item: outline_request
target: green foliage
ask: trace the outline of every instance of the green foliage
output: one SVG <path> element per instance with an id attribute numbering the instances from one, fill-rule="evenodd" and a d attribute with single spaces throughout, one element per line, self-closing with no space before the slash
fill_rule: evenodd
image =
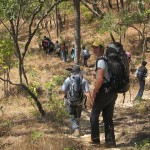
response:
<path id="1" fill-rule="evenodd" d="M 13 122 L 10 120 L 4 120 L 6 121 L 2 121 L 0 125 L 0 127 L 12 127 L 13 126 Z"/>
<path id="2" fill-rule="evenodd" d="M 135 143 L 135 147 L 136 146 L 138 150 L 148 150 L 150 147 L 150 138 L 146 138 L 148 139 L 145 139 L 137 143 Z"/>
<path id="3" fill-rule="evenodd" d="M 40 131 L 33 131 L 31 134 L 31 141 L 34 142 L 35 142 L 41 138 L 42 138 L 44 133 Z"/>
<path id="4" fill-rule="evenodd" d="M 49 101 L 46 103 L 44 105 L 45 108 L 49 108 L 47 109 L 54 113 L 54 115 L 52 115 L 57 117 L 55 118 L 61 119 L 63 117 L 67 115 L 66 112 L 65 108 L 64 107 L 64 102 L 63 100 L 59 98 L 59 87 L 57 86 L 62 85 L 63 81 L 65 80 L 66 76 L 62 75 L 58 76 L 53 76 L 50 82 L 48 82 L 44 85 L 47 90 L 48 88 L 48 92 L 49 98 L 48 96 Z"/>
<path id="5" fill-rule="evenodd" d="M 62 15 L 62 13 L 65 14 L 72 14 L 74 10 L 74 7 L 72 2 L 70 1 L 68 2 L 64 2 L 60 3 L 58 7 L 59 7 L 59 11 L 60 11 Z"/>
<path id="6" fill-rule="evenodd" d="M 31 78 L 35 78 L 37 75 L 37 70 L 36 72 L 35 68 L 30 68 L 29 73 L 29 74 Z"/>
<path id="7" fill-rule="evenodd" d="M 29 89 L 37 96 L 38 95 L 37 90 L 40 86 L 40 83 L 36 81 L 34 81 L 29 84 Z"/>
<path id="8" fill-rule="evenodd" d="M 56 75 L 58 76 L 53 76 L 52 81 L 57 85 L 61 85 L 65 79 L 67 77 L 63 75 L 58 75 L 60 76 Z"/>
<path id="9" fill-rule="evenodd" d="M 131 13 L 128 12 L 122 13 L 120 17 L 121 23 L 122 24 L 126 26 L 128 26 L 139 23 L 146 23 L 148 21 L 148 17 L 146 16 L 150 15 L 150 11 L 148 10 L 147 10 L 142 13 L 135 12 Z"/>
<path id="10" fill-rule="evenodd" d="M 75 149 L 71 148 L 67 147 L 69 148 L 65 148 L 62 150 L 73 150 Z"/>
<path id="11" fill-rule="evenodd" d="M 9 39 L 3 39 L 5 38 L 1 39 L 0 40 L 0 63 L 1 69 L 0 67 L 0 72 L 4 70 L 13 66 L 14 62 L 14 54 L 15 50 L 13 42 Z"/>
<path id="12" fill-rule="evenodd" d="M 81 5 L 81 12 L 83 20 L 80 21 L 83 21 L 84 24 L 86 24 L 89 23 L 87 24 L 92 23 L 93 19 L 93 14 L 87 9 L 89 8 L 85 8 L 87 7 Z"/>
<path id="13" fill-rule="evenodd" d="M 101 21 L 101 22 L 99 30 L 100 33 L 111 32 L 115 30 L 116 28 L 117 21 L 114 14 L 110 12 L 108 12 Z"/>

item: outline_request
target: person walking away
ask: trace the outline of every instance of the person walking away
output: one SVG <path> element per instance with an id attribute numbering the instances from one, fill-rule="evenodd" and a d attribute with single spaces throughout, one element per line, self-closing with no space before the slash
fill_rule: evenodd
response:
<path id="1" fill-rule="evenodd" d="M 142 98 L 145 87 L 145 79 L 148 75 L 148 71 L 146 67 L 147 62 L 146 61 L 142 61 L 142 62 L 141 66 L 137 69 L 136 74 L 137 80 L 138 78 L 139 86 L 139 90 L 136 97 L 135 96 L 135 100 L 141 100 Z"/>
<path id="2" fill-rule="evenodd" d="M 44 36 L 42 40 L 43 51 L 44 49 L 45 53 L 47 51 L 49 42 L 46 38 L 46 36 Z"/>
<path id="3" fill-rule="evenodd" d="M 65 43 L 64 42 L 60 49 L 61 51 L 62 57 L 64 62 L 68 61 L 67 60 L 67 53 L 68 49 Z"/>
<path id="4" fill-rule="evenodd" d="M 73 47 L 71 51 L 71 60 L 73 60 L 74 62 L 75 54 L 75 49 L 73 44 Z"/>
<path id="5" fill-rule="evenodd" d="M 58 41 L 56 41 L 54 48 L 54 53 L 57 54 L 58 57 L 60 57 L 60 45 Z"/>
<path id="6" fill-rule="evenodd" d="M 93 105 L 90 118 L 91 128 L 91 143 L 95 145 L 100 145 L 100 139 L 99 120 L 99 116 L 102 111 L 103 122 L 104 120 L 105 138 L 105 143 L 106 147 L 112 147 L 116 145 L 115 138 L 113 120 L 113 115 L 115 102 L 117 98 L 117 93 L 109 89 L 108 83 L 110 80 L 110 75 L 108 70 L 108 66 L 106 62 L 102 59 L 100 59 L 98 58 L 104 57 L 104 47 L 98 42 L 94 42 L 92 46 L 93 50 L 93 53 L 96 55 L 97 59 L 96 63 L 96 67 L 95 74 L 96 72 L 95 79 L 94 88 L 92 94 L 92 105 Z"/>
<path id="7" fill-rule="evenodd" d="M 80 135 L 79 128 L 79 120 L 81 116 L 82 109 L 83 103 L 83 99 L 84 93 L 91 101 L 91 96 L 88 82 L 87 81 L 83 76 L 81 72 L 80 67 L 79 65 L 75 65 L 72 69 L 71 74 L 71 76 L 66 78 L 61 88 L 61 90 L 64 94 L 65 104 L 67 111 L 70 117 L 70 121 L 74 136 L 78 136 Z"/>
<path id="8" fill-rule="evenodd" d="M 88 67 L 87 62 L 90 57 L 89 51 L 86 49 L 85 50 L 85 46 L 83 46 L 82 49 L 81 54 L 81 58 L 83 62 L 83 65 L 87 67 Z"/>

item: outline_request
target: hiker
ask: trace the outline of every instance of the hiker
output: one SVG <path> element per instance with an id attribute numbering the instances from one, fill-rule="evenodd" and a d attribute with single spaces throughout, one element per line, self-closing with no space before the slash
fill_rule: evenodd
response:
<path id="1" fill-rule="evenodd" d="M 142 98 L 143 93 L 145 88 L 145 79 L 148 75 L 148 72 L 146 66 L 147 62 L 146 61 L 142 61 L 142 62 L 141 66 L 137 69 L 136 74 L 137 80 L 138 78 L 139 85 L 139 87 L 140 85 L 139 90 L 136 97 L 135 96 L 135 100 L 141 100 Z"/>
<path id="2" fill-rule="evenodd" d="M 54 48 L 54 53 L 57 54 L 58 57 L 60 57 L 60 45 L 58 41 L 56 41 Z"/>
<path id="3" fill-rule="evenodd" d="M 75 56 L 75 49 L 73 44 L 73 47 L 71 51 L 71 59 L 74 60 Z"/>
<path id="4" fill-rule="evenodd" d="M 74 136 L 78 136 L 80 135 L 79 126 L 79 120 L 81 116 L 82 108 L 84 100 L 83 102 L 84 93 L 90 100 L 91 98 L 91 93 L 90 95 L 89 85 L 87 81 L 83 76 L 79 65 L 74 65 L 71 71 L 71 76 L 66 78 L 61 88 L 62 93 L 63 91 L 65 101 L 65 105 L 68 113 L 70 117 L 70 121 Z"/>
<path id="5" fill-rule="evenodd" d="M 89 51 L 86 49 L 85 50 L 85 46 L 83 46 L 82 49 L 81 54 L 81 58 L 83 62 L 83 66 L 84 66 L 88 67 L 87 62 L 90 57 Z"/>
<path id="6" fill-rule="evenodd" d="M 48 44 L 49 42 L 46 38 L 46 36 L 44 36 L 42 42 L 43 49 L 46 53 L 46 49 L 48 48 Z"/>
<path id="7" fill-rule="evenodd" d="M 51 41 L 49 37 L 44 36 L 42 41 L 42 45 L 44 50 L 46 53 L 47 55 L 49 52 L 49 50 Z"/>
<path id="8" fill-rule="evenodd" d="M 100 42 L 94 42 L 92 46 L 93 52 L 99 60 L 95 62 L 97 67 L 95 71 L 95 74 L 94 79 L 95 77 L 94 88 L 92 94 L 92 105 L 93 105 L 90 118 L 91 128 L 91 143 L 95 145 L 100 145 L 100 143 L 99 117 L 100 113 L 102 112 L 103 119 L 104 123 L 105 135 L 105 142 L 106 146 L 114 146 L 116 145 L 114 132 L 113 117 L 113 113 L 114 109 L 115 101 L 117 98 L 117 93 L 109 89 L 108 82 L 106 81 L 110 81 L 110 75 L 108 70 L 108 66 L 106 62 L 102 59 L 99 59 L 100 57 L 104 55 L 104 49 L 103 45 L 100 44 Z"/>
<path id="9" fill-rule="evenodd" d="M 68 49 L 66 45 L 66 43 L 63 43 L 60 48 L 60 49 L 64 63 L 65 62 L 67 61 L 67 57 Z"/>

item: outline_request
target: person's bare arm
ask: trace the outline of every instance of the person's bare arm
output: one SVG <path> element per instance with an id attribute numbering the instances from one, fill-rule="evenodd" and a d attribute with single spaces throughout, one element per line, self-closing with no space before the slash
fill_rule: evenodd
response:
<path id="1" fill-rule="evenodd" d="M 93 88 L 92 97 L 93 101 L 94 100 L 96 96 L 97 91 L 98 92 L 101 87 L 103 83 L 104 71 L 104 69 L 98 69 L 97 72 L 97 79 L 95 79 L 94 90 Z"/>
<path id="2" fill-rule="evenodd" d="M 91 92 L 89 91 L 85 93 L 85 94 L 90 101 L 90 108 L 94 107 L 93 106 L 93 98 L 92 100 Z"/>

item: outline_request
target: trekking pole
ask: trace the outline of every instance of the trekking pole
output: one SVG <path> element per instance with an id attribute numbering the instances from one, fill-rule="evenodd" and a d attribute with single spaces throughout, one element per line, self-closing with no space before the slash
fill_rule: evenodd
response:
<path id="1" fill-rule="evenodd" d="M 123 93 L 124 98 L 123 99 L 123 105 L 125 101 L 125 93 Z"/>
<path id="2" fill-rule="evenodd" d="M 115 43 L 115 39 L 112 33 L 110 31 L 110 35 L 112 39 L 113 43 Z"/>
<path id="3" fill-rule="evenodd" d="M 131 101 L 131 90 L 129 90 L 130 96 L 130 103 Z"/>
<path id="4" fill-rule="evenodd" d="M 85 96 L 84 104 L 85 108 L 87 108 L 86 104 L 87 100 L 87 96 Z"/>

